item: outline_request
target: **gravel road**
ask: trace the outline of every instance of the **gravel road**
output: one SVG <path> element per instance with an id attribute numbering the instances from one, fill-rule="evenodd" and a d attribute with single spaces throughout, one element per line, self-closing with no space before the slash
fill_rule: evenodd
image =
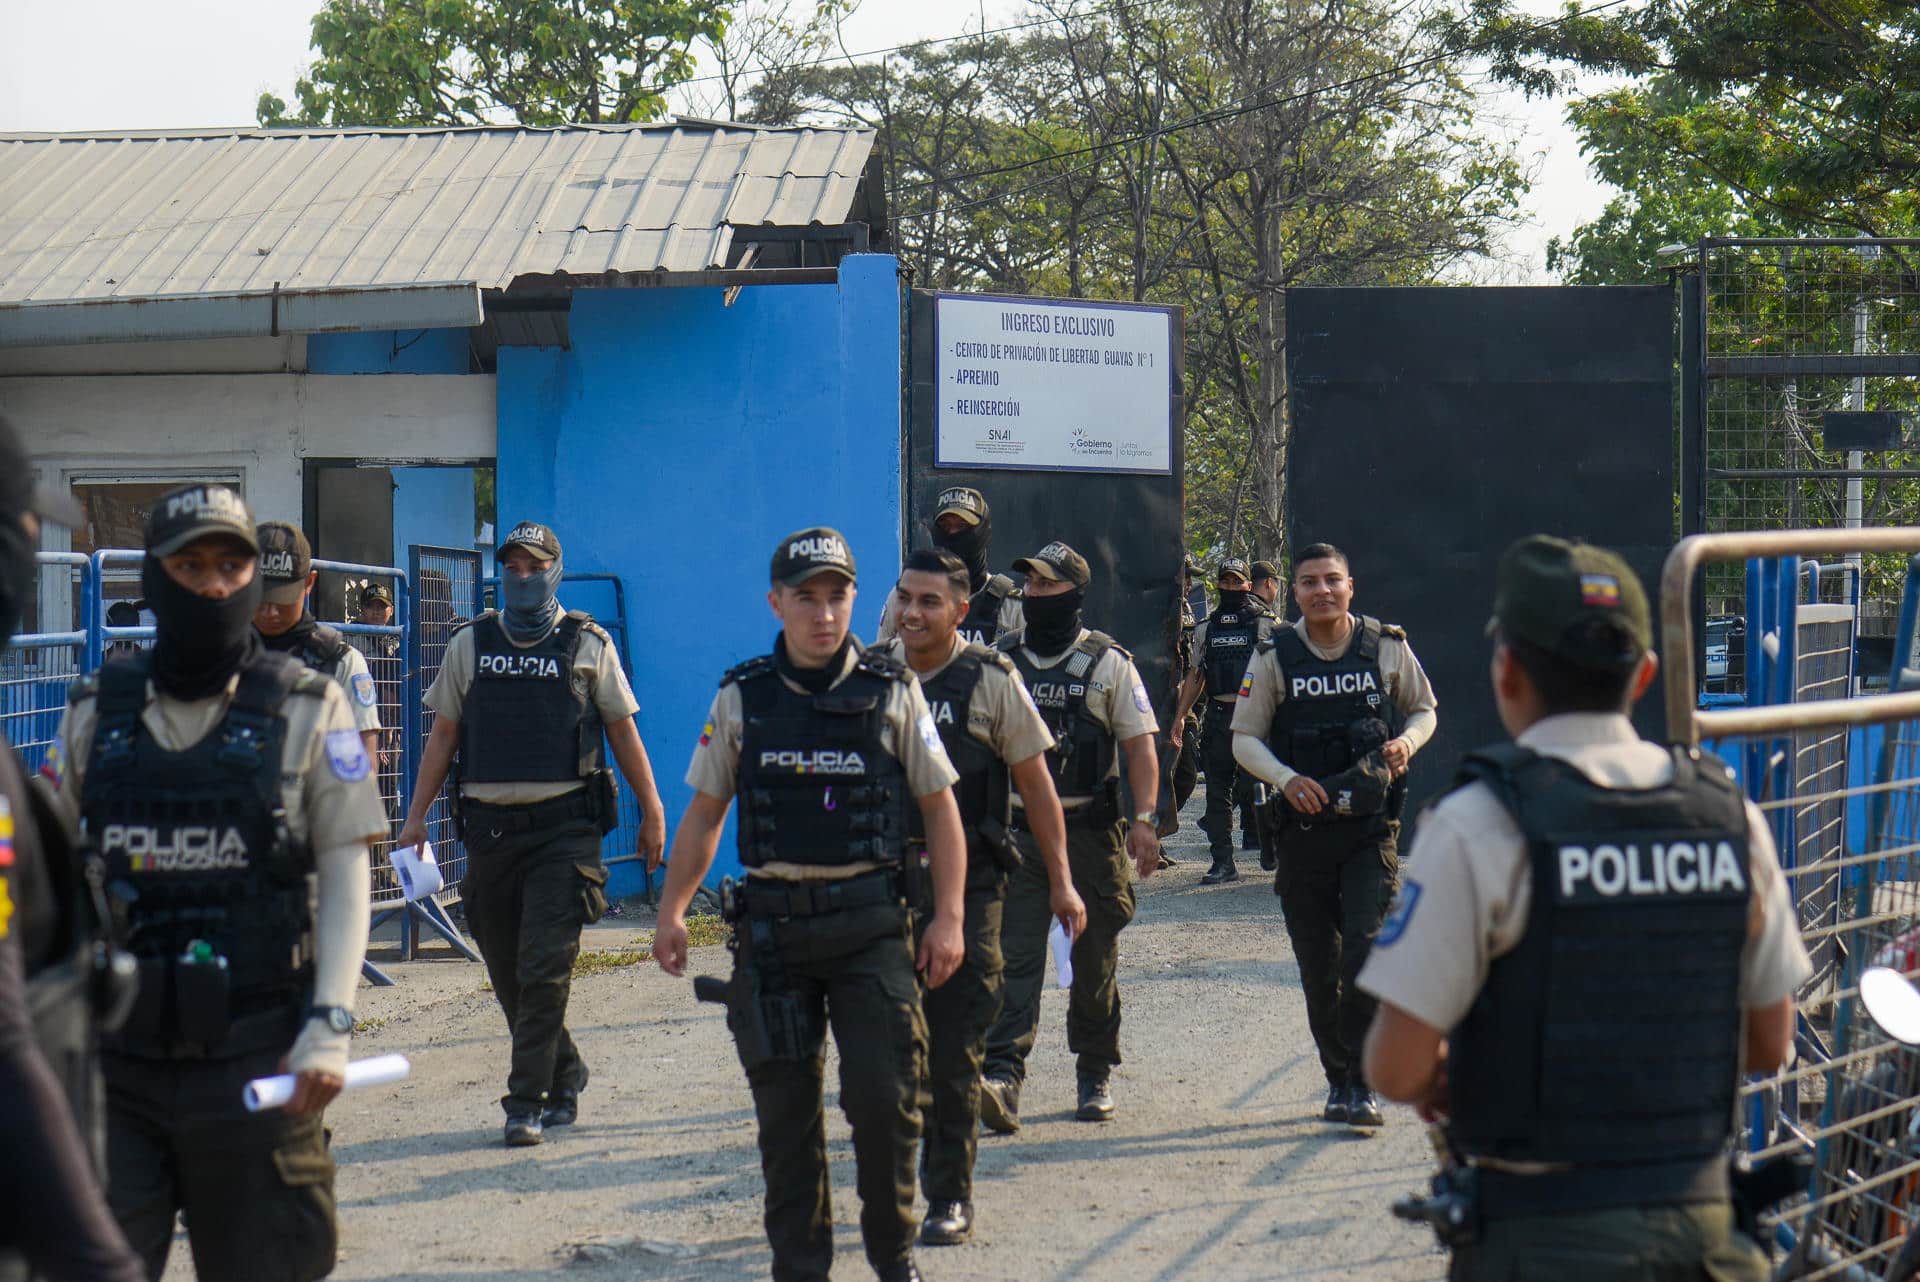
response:
<path id="1" fill-rule="evenodd" d="M 1143 1282 L 1337 1278 L 1403 1282 L 1442 1278 L 1445 1261 L 1428 1232 L 1392 1220 L 1389 1201 L 1424 1184 L 1431 1158 L 1413 1114 L 1393 1107 L 1386 1129 L 1369 1138 L 1318 1121 L 1324 1090 L 1277 901 L 1249 855 L 1238 884 L 1203 888 L 1204 840 L 1193 828 L 1202 794 L 1196 795 L 1169 847 L 1182 862 L 1141 886 L 1138 918 L 1121 938 L 1126 1061 L 1113 1078 L 1118 1117 L 1104 1126 L 1073 1122 L 1074 1076 L 1064 1037 L 1064 1001 L 1049 989 L 1018 1136 L 982 1138 L 976 1193 L 978 1228 L 970 1245 L 920 1250 L 928 1282 Z M 410 1082 L 345 1097 L 330 1110 L 343 1237 L 336 1279 L 673 1280 L 744 1282 L 767 1278 L 769 1257 L 760 1226 L 761 1180 L 749 1097 L 718 1007 L 695 1004 L 688 985 L 647 964 L 604 967 L 575 981 L 569 1022 L 594 1074 L 579 1124 L 526 1151 L 502 1147 L 498 1104 L 509 1050 L 503 1022 L 479 968 L 434 948 L 429 959 L 395 967 L 397 987 L 361 991 L 355 1057 L 402 1051 L 416 1066 Z M 852 1159 L 830 1064 L 828 1114 L 839 1279 L 871 1278 L 858 1242 Z M 590 930 L 586 949 L 631 950 L 651 925 L 644 910 Z M 725 973 L 724 947 L 695 950 L 693 971 Z M 168 1282 L 193 1277 L 182 1238 Z"/>

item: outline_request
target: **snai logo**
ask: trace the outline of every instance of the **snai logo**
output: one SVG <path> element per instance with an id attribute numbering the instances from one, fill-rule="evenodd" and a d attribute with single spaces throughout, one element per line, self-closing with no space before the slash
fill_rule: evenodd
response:
<path id="1" fill-rule="evenodd" d="M 250 864 L 246 842 L 237 829 L 181 826 L 164 835 L 154 826 L 108 825 L 102 835 L 102 854 L 125 854 L 133 872 L 192 873 L 245 868 Z"/>
<path id="2" fill-rule="evenodd" d="M 557 659 L 549 655 L 481 654 L 478 661 L 479 673 L 491 677 L 555 680 L 561 676 L 561 669 Z"/>
<path id="3" fill-rule="evenodd" d="M 865 775 L 866 769 L 863 756 L 857 751 L 821 750 L 808 751 L 792 750 L 765 750 L 760 753 L 759 764 L 762 769 L 790 770 L 798 774 Z"/>

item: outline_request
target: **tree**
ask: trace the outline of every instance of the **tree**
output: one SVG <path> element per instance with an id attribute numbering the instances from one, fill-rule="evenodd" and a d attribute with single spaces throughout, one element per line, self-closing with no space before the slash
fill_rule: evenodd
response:
<path id="1" fill-rule="evenodd" d="M 256 112 L 262 125 L 415 126 L 510 122 L 531 125 L 644 122 L 664 114 L 663 90 L 691 76 L 696 66 L 690 50 L 693 41 L 722 39 L 730 6 L 721 0 L 327 0 L 312 23 L 312 45 L 319 56 L 295 85 L 296 109 L 272 93 L 261 95 Z"/>

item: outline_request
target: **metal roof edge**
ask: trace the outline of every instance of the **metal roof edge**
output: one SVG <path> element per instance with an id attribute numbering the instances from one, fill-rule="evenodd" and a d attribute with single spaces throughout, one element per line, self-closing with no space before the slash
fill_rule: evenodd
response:
<path id="1" fill-rule="evenodd" d="M 192 139 L 424 135 L 486 133 L 625 133 L 687 129 L 768 133 L 831 133 L 878 136 L 874 129 L 799 125 L 777 126 L 690 117 L 676 117 L 670 120 L 613 124 L 570 123 L 565 125 L 483 124 L 427 126 L 335 126 L 272 128 L 255 125 L 74 131 L 0 132 L 0 142 L 143 140 L 179 140 Z"/>
<path id="2" fill-rule="evenodd" d="M 132 341 L 233 338 L 393 329 L 469 328 L 485 319 L 479 289 L 474 281 L 383 286 L 154 296 L 139 298 L 0 303 L 0 348 L 76 345 Z"/>

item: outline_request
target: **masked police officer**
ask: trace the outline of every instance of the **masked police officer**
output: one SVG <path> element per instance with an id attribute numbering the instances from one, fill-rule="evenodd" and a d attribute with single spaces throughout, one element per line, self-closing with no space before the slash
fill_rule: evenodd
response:
<path id="1" fill-rule="evenodd" d="M 1022 859 L 1012 840 L 1011 798 L 1016 789 L 1043 857 L 1052 913 L 1074 935 L 1084 930 L 1086 913 L 1068 870 L 1064 822 L 1043 754 L 1055 744 L 1010 658 L 959 636 L 970 603 L 966 566 L 951 553 L 929 548 L 910 555 L 890 603 L 900 630 L 885 652 L 908 663 L 918 678 L 949 758 L 961 778 L 955 788 L 966 839 L 965 960 L 949 981 L 925 995 L 924 1010 L 929 1032 L 929 1099 L 925 1119 L 921 1171 L 928 1207 L 920 1240 L 933 1246 L 966 1242 L 973 1226 L 972 1178 L 979 1126 L 979 1082 L 986 1035 L 1000 1009 L 1002 989 L 1001 923 L 1008 877 Z"/>
<path id="2" fill-rule="evenodd" d="M 950 487 L 938 495 L 930 533 L 934 548 L 955 554 L 967 567 L 970 590 L 968 614 L 959 631 L 963 639 L 971 644 L 991 645 L 1001 636 L 1018 629 L 1022 622 L 1021 593 L 1010 577 L 990 571 L 991 520 L 987 500 L 980 491 L 966 487 Z M 876 636 L 883 643 L 897 635 L 893 598 L 885 601 Z"/>
<path id="3" fill-rule="evenodd" d="M 649 871 L 658 867 L 664 843 L 664 816 L 648 757 L 633 718 L 638 708 L 611 638 L 584 612 L 563 610 L 556 597 L 564 566 L 559 538 L 545 525 L 526 521 L 513 528 L 499 548 L 501 606 L 454 630 L 425 702 L 435 716 L 398 846 L 408 848 L 426 839 L 426 814 L 439 794 L 457 752 L 459 763 L 454 792 L 469 862 L 462 888 L 468 923 L 513 1037 L 503 1138 L 513 1148 L 539 1144 L 546 1128 L 574 1124 L 589 1071 L 564 1023 L 582 926 L 598 921 L 607 909 L 601 841 L 618 823 L 616 786 L 604 755 L 608 747 L 642 808 L 639 846 Z"/>
<path id="4" fill-rule="evenodd" d="M 1077 1120 L 1099 1122 L 1113 1116 L 1110 1072 L 1119 1062 L 1120 999 L 1117 983 L 1118 935 L 1133 918 L 1135 902 L 1129 866 L 1143 879 L 1155 872 L 1160 858 L 1155 816 L 1159 778 L 1153 738 L 1158 728 L 1147 692 L 1129 654 L 1108 635 L 1082 627 L 1081 605 L 1092 574 L 1082 555 L 1056 541 L 1013 565 L 1027 575 L 1025 625 L 1002 640 L 1056 741 L 1046 760 L 1066 817 L 1068 860 L 1074 885 L 1086 906 L 1087 926 L 1073 939 L 1067 1027 L 1069 1048 L 1077 1055 Z M 1018 1104 L 1029 1054 L 1037 1036 L 1050 916 L 1049 888 L 1029 815 L 1015 808 L 1015 834 L 1023 859 L 1010 884 L 1003 920 L 1004 1006 L 988 1037 L 981 1106 L 985 1125 L 1002 1134 L 1019 1130 Z M 1132 815 L 1121 815 L 1119 774 L 1123 761 L 1132 798 Z"/>
<path id="5" fill-rule="evenodd" d="M 1639 740 L 1626 714 L 1656 673 L 1647 598 L 1631 569 L 1611 551 L 1539 535 L 1520 540 L 1501 558 L 1494 597 L 1492 691 L 1512 741 L 1468 756 L 1457 788 L 1424 816 L 1411 854 L 1413 870 L 1359 980 L 1381 1003 L 1365 1047 L 1366 1076 L 1385 1095 L 1446 1119 L 1452 1145 L 1475 1169 L 1478 1236 L 1453 1248 L 1454 1280 L 1550 1276 L 1570 1282 L 1636 1282 L 1663 1278 L 1766 1279 L 1770 1270 L 1756 1245 L 1732 1229 L 1726 1165 L 1739 1074 L 1774 1070 L 1792 1047 L 1794 991 L 1812 974 L 1766 822 L 1716 759 Z"/>
<path id="6" fill-rule="evenodd" d="M 712 863 L 728 807 L 738 798 L 738 852 L 748 877 L 724 906 L 733 924 L 734 973 L 727 988 L 728 1020 L 753 1095 L 766 1188 L 765 1225 L 773 1253 L 773 1282 L 826 1282 L 833 1256 L 822 1099 L 823 1040 L 830 1026 L 840 1053 L 841 1105 L 851 1125 L 866 1254 L 882 1282 L 918 1282 L 913 1256 L 914 1151 L 920 1136 L 927 1040 L 909 926 L 907 838 L 910 808 L 921 814 L 932 880 L 933 909 L 916 963 L 936 991 L 965 958 L 962 921 L 967 846 L 950 786 L 958 782 L 921 689 L 907 666 L 861 647 L 847 629 L 856 591 L 854 558 L 838 531 L 815 526 L 782 539 L 771 560 L 768 602 L 782 626 L 772 652 L 726 673 L 686 775 L 695 793 L 679 827 L 661 898 L 653 951 L 667 974 L 684 975 L 688 945 L 684 914 Z"/>
<path id="7" fill-rule="evenodd" d="M 312 569 L 310 544 L 302 530 L 286 522 L 264 522 L 255 529 L 259 543 L 262 601 L 253 621 L 267 650 L 292 656 L 340 686 L 349 703 L 369 757 L 379 760 L 381 733 L 378 694 L 365 657 L 335 628 L 318 622 L 308 605 L 318 572 Z"/>
<path id="8" fill-rule="evenodd" d="M 1310 1028 L 1330 1088 L 1322 1118 L 1367 1130 L 1384 1123 L 1377 1100 L 1360 1075 L 1359 1054 L 1373 1002 L 1353 984 L 1397 886 L 1399 815 L 1408 760 L 1430 738 L 1437 723 L 1433 690 L 1400 629 L 1349 612 L 1355 587 L 1344 552 L 1316 542 L 1299 549 L 1294 570 L 1294 599 L 1303 616 L 1292 628 L 1276 628 L 1250 664 L 1232 721 L 1235 759 L 1281 795 L 1270 808 L 1278 863 L 1275 885 L 1301 976 Z"/>
<path id="9" fill-rule="evenodd" d="M 335 1255 L 333 1172 L 319 1113 L 341 1087 L 368 924 L 368 843 L 386 828 L 368 757 L 339 688 L 291 659 L 265 652 L 252 625 L 262 594 L 253 518 L 237 494 L 223 486 L 197 483 L 159 498 L 147 522 L 141 590 L 157 621 L 154 649 L 75 685 L 58 734 L 60 798 L 83 821 L 85 842 L 103 862 L 106 897 L 140 972 L 140 991 L 126 1023 L 105 1043 L 110 1201 L 122 1227 L 155 1280 L 163 1273 L 177 1211 L 186 1210 L 196 1273 L 203 1281 L 313 1280 L 331 1271 Z M 287 1108 L 250 1114 L 242 1107 L 242 1086 L 287 1064 L 298 1079 Z"/>
<path id="10" fill-rule="evenodd" d="M 1235 806 L 1250 806 L 1253 779 L 1239 770 L 1234 758 L 1231 726 L 1237 696 L 1256 647 L 1270 637 L 1273 621 L 1264 601 L 1252 593 L 1249 566 L 1239 558 L 1223 560 L 1216 576 L 1218 603 L 1208 619 L 1194 628 L 1194 664 L 1178 694 L 1171 738 L 1177 748 L 1183 744 L 1187 715 L 1204 692 L 1208 699 L 1202 751 L 1207 783 L 1206 808 L 1199 825 L 1209 838 L 1212 863 L 1201 884 L 1229 882 L 1239 878 L 1232 842 Z"/>
<path id="11" fill-rule="evenodd" d="M 94 933 L 83 879 L 63 825 L 29 784 L 18 758 L 0 733 L 0 1147 L 0 1277 L 10 1282 L 33 1274 L 60 1282 L 141 1282 L 146 1272 L 114 1222 L 96 1176 L 92 1150 L 97 1147 L 95 1035 L 99 1016 Z M 32 464 L 12 424 L 0 417 L 0 652 L 17 630 L 37 584 L 34 555 L 43 519 L 83 529 L 85 516 L 70 496 L 36 484 Z"/>

